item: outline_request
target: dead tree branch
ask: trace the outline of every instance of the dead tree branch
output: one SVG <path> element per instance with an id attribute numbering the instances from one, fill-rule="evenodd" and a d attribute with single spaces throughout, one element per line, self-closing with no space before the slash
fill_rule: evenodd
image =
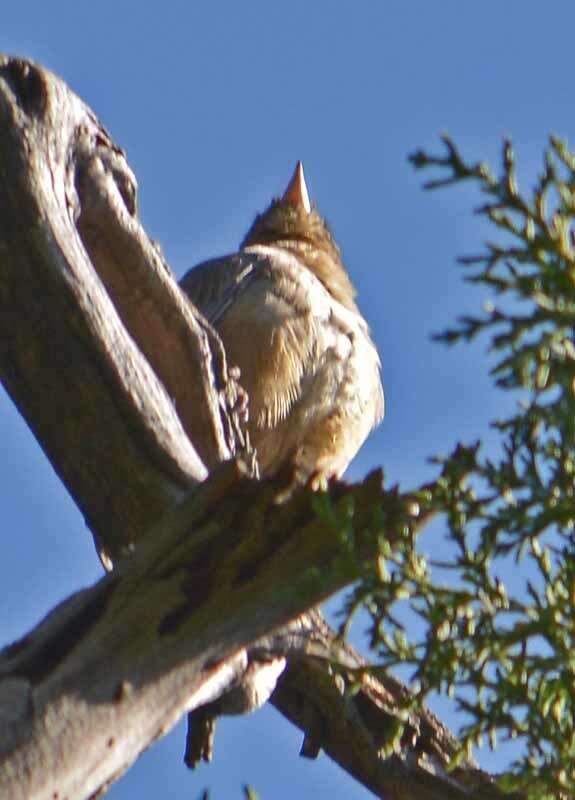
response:
<path id="1" fill-rule="evenodd" d="M 0 63 L 0 251 L 2 278 L 0 285 L 0 374 L 6 387 L 85 516 L 90 529 L 113 561 L 193 482 L 204 479 L 209 469 L 235 452 L 233 417 L 227 413 L 224 400 L 234 395 L 219 338 L 185 300 L 161 256 L 135 217 L 135 181 L 123 155 L 90 110 L 60 80 L 26 61 L 4 58 Z"/>
<path id="2" fill-rule="evenodd" d="M 150 743 L 168 731 L 186 711 L 215 698 L 235 683 L 248 666 L 245 645 L 296 616 L 354 578 L 342 565 L 341 550 L 332 530 L 314 514 L 314 495 L 306 490 L 283 506 L 276 503 L 277 487 L 245 478 L 234 463 L 229 461 L 174 509 L 139 543 L 136 552 L 93 587 L 76 594 L 55 609 L 33 632 L 3 651 L 0 662 L 0 796 L 25 800 L 60 797 L 89 798 L 119 776 Z M 358 530 L 364 528 L 381 481 L 372 480 L 356 487 L 337 486 L 335 503 L 354 498 Z"/>

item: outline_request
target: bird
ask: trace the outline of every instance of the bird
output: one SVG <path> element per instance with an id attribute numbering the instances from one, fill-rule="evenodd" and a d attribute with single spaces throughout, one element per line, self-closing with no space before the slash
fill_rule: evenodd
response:
<path id="1" fill-rule="evenodd" d="M 283 196 L 274 198 L 266 210 L 258 214 L 236 253 L 206 261 L 189 270 L 180 283 L 181 288 L 217 331 L 223 343 L 229 363 L 239 368 L 241 385 L 248 395 L 248 433 L 256 452 L 260 478 L 272 477 L 289 468 L 297 482 L 323 486 L 331 479 L 340 477 L 367 437 L 384 416 L 384 401 L 380 359 L 367 324 L 356 303 L 356 292 L 328 224 L 310 201 L 302 164 L 299 160 Z"/>
<path id="2" fill-rule="evenodd" d="M 380 359 L 367 324 L 356 303 L 356 292 L 326 221 L 310 201 L 302 164 L 298 162 L 285 192 L 258 215 L 235 253 L 206 261 L 191 269 L 180 281 L 180 287 L 221 336 L 229 364 L 239 369 L 239 380 L 248 397 L 248 432 L 255 449 L 260 479 L 289 475 L 287 496 L 302 483 L 314 489 L 325 488 L 331 479 L 340 478 L 372 429 L 382 420 L 385 411 Z M 287 662 L 283 656 L 263 658 L 250 654 L 248 669 L 236 685 L 221 697 L 193 711 L 189 716 L 185 763 L 193 769 L 200 760 L 211 761 L 216 717 L 254 710 L 267 700 Z M 306 627 L 309 613 L 291 623 Z"/>

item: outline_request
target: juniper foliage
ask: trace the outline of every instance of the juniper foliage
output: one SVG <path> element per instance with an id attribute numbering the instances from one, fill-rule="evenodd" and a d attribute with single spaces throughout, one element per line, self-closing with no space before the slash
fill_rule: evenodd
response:
<path id="1" fill-rule="evenodd" d="M 460 444 L 446 457 L 436 458 L 437 479 L 397 498 L 404 514 L 392 546 L 376 518 L 380 555 L 347 599 L 342 626 L 343 633 L 360 606 L 369 611 L 371 645 L 383 670 L 401 664 L 412 665 L 416 703 L 431 692 L 447 692 L 465 721 L 460 732 L 460 757 L 469 755 L 473 746 L 485 742 L 494 748 L 499 739 L 519 739 L 524 746 L 500 782 L 507 789 L 526 789 L 530 797 L 575 797 L 575 399 L 575 156 L 560 139 L 552 138 L 545 153 L 543 168 L 530 197 L 519 193 L 513 149 L 509 140 L 503 144 L 501 169 L 496 176 L 484 163 L 468 164 L 447 135 L 440 156 L 418 151 L 409 158 L 415 169 L 436 171 L 424 187 L 431 190 L 472 181 L 485 200 L 477 210 L 498 232 L 480 255 L 461 258 L 468 282 L 489 289 L 495 300 L 475 315 L 465 316 L 434 338 L 447 345 L 467 343 L 480 335 L 486 336 L 494 365 L 490 373 L 498 390 L 514 394 L 513 413 L 492 423 L 499 441 L 496 457 L 486 455 L 482 443 Z M 448 544 L 442 560 L 423 557 L 417 546 L 417 531 L 431 514 L 439 514 Z M 406 603 L 422 624 L 409 627 L 397 610 Z"/>

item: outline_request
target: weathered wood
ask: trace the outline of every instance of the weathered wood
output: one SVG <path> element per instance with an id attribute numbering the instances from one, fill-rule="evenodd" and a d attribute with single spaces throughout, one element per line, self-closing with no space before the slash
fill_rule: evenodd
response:
<path id="1" fill-rule="evenodd" d="M 121 151 L 109 140 L 104 141 L 100 130 L 96 139 L 93 131 L 79 133 L 76 144 L 76 187 L 79 200 L 77 226 L 82 242 L 124 325 L 167 390 L 185 430 L 209 470 L 235 452 L 240 432 L 233 416 L 224 412 L 243 400 L 235 381 L 229 377 L 224 349 L 218 336 L 180 289 L 157 244 L 150 241 L 135 214 L 135 181 Z"/>
<path id="2" fill-rule="evenodd" d="M 205 478 L 207 469 L 232 454 L 235 444 L 224 398 L 234 393 L 219 340 L 183 296 L 154 244 L 146 237 L 135 215 L 135 181 L 123 156 L 90 110 L 55 76 L 22 59 L 0 59 L 0 377 L 84 515 L 101 548 L 114 560 L 193 482 Z"/>
<path id="3" fill-rule="evenodd" d="M 277 487 L 245 478 L 232 462 L 223 466 L 164 519 L 140 543 L 135 553 L 96 585 L 73 596 L 56 609 L 30 634 L 4 651 L 0 658 L 0 787 L 0 796 L 21 800 L 51 800 L 55 797 L 88 798 L 126 769 L 144 748 L 174 725 L 182 713 L 221 694 L 247 666 L 244 647 L 349 582 L 355 575 L 328 523 L 316 515 L 314 493 L 305 490 L 285 504 L 277 505 Z M 366 530 L 376 484 L 368 482 L 354 487 L 335 487 L 336 506 L 353 500 L 358 534 Z"/>
<path id="4" fill-rule="evenodd" d="M 305 733 L 301 756 L 315 758 L 321 749 L 376 796 L 389 800 L 515 800 L 521 800 L 522 794 L 505 794 L 498 789 L 492 777 L 470 763 L 449 773 L 447 766 L 456 749 L 456 741 L 450 732 L 432 712 L 424 708 L 410 715 L 401 738 L 396 737 L 400 723 L 406 719 L 400 705 L 407 692 L 405 685 L 389 674 L 376 679 L 369 671 L 367 662 L 351 647 L 338 641 L 318 611 L 313 611 L 301 619 L 308 633 L 305 643 L 294 644 L 285 669 L 269 701 Z M 331 671 L 316 655 L 323 650 L 332 654 Z M 390 743 L 395 740 L 395 747 L 390 748 Z"/>

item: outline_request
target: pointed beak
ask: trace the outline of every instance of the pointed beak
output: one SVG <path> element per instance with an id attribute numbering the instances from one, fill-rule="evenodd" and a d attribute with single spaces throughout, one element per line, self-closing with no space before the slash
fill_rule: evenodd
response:
<path id="1" fill-rule="evenodd" d="M 294 173 L 288 186 L 283 196 L 282 200 L 288 203 L 294 207 L 304 209 L 308 214 L 312 211 L 304 175 L 302 162 L 298 160 Z"/>

